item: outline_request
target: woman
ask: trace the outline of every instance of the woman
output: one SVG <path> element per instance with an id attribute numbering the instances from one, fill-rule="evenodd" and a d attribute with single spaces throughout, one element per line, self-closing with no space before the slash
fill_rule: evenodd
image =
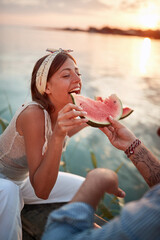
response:
<path id="1" fill-rule="evenodd" d="M 78 117 L 84 117 L 86 113 L 80 108 L 73 104 L 70 96 L 70 92 L 81 93 L 81 77 L 75 59 L 67 51 L 60 49 L 58 50 L 51 50 L 52 53 L 40 59 L 36 64 L 33 70 L 31 82 L 31 86 L 32 102 L 21 107 L 16 113 L 14 117 L 5 131 L 0 137 L 0 200 L 1 204 L 0 215 L 0 232 L 2 240 L 17 239 L 21 239 L 22 237 L 20 213 L 23 207 L 24 203 L 31 204 L 61 202 L 68 202 L 74 195 L 85 178 L 71 174 L 59 172 L 59 164 L 66 139 L 85 127 L 87 120 Z"/>

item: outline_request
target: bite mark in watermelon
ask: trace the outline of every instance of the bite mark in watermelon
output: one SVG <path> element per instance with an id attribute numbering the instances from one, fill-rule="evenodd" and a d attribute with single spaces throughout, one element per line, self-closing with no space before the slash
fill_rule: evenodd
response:
<path id="1" fill-rule="evenodd" d="M 124 107 L 126 108 L 123 108 L 122 116 L 121 116 L 120 120 L 125 118 L 129 116 L 134 110 L 128 107 Z M 98 96 L 96 96 L 95 99 L 97 101 L 103 101 L 102 97 Z"/>
<path id="2" fill-rule="evenodd" d="M 85 119 L 86 117 L 89 121 L 87 123 L 92 126 L 95 127 L 103 127 L 109 125 L 110 123 L 108 120 L 109 115 L 111 115 L 114 119 L 119 120 L 122 116 L 123 109 L 122 104 L 119 98 L 114 94 L 103 100 L 102 98 L 98 98 L 95 100 L 88 98 L 78 94 L 72 93 L 71 94 L 72 100 L 75 105 L 82 107 L 83 110 L 87 112 L 87 116 L 86 114 Z"/>

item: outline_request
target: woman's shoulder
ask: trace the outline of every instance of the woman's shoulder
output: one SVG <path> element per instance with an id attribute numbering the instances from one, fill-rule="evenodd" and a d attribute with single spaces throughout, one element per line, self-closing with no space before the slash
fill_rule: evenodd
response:
<path id="1" fill-rule="evenodd" d="M 20 134 L 22 133 L 22 129 L 23 129 L 29 126 L 35 128 L 39 128 L 43 127 L 45 123 L 44 110 L 39 104 L 29 104 L 26 106 L 27 105 L 22 106 L 22 110 L 19 115 L 17 119 L 17 129 Z"/>
<path id="2" fill-rule="evenodd" d="M 22 104 L 22 108 L 24 108 L 21 113 L 20 115 L 31 117 L 42 116 L 44 115 L 44 108 L 40 105 L 36 103 L 32 102 L 32 103 L 25 105 L 27 106 L 23 105 Z"/>

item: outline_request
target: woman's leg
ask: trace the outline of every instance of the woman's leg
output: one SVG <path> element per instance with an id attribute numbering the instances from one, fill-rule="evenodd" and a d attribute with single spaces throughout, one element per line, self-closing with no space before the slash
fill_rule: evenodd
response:
<path id="1" fill-rule="evenodd" d="M 24 204 L 21 195 L 19 187 L 11 181 L 4 179 L 0 178 L 0 239 L 7 240 L 21 240 L 22 238 L 22 232 L 21 219 L 20 214 Z"/>
<path id="2" fill-rule="evenodd" d="M 71 200 L 74 195 L 77 191 L 84 180 L 84 178 L 80 176 L 68 173 L 63 172 L 59 172 L 58 177 L 56 183 L 51 192 L 48 199 L 46 200 L 41 199 L 36 196 L 30 182 L 29 177 L 21 186 L 21 190 L 25 205 L 26 204 L 37 204 L 48 203 L 67 202 Z"/>

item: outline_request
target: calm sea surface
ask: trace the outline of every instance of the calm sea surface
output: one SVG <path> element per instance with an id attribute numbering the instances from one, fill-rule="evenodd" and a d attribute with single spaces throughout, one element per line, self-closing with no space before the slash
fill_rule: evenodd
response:
<path id="1" fill-rule="evenodd" d="M 160 41 L 134 37 L 94 34 L 75 32 L 53 31 L 36 30 L 27 28 L 11 27 L 4 27 L 0 26 L 0 112 L 10 104 L 12 109 L 13 114 L 20 105 L 30 100 L 30 92 L 29 88 L 31 72 L 36 61 L 42 56 L 46 54 L 45 49 L 49 47 L 54 48 L 74 49 L 73 55 L 76 59 L 82 75 L 83 85 L 82 94 L 90 97 L 99 96 L 106 97 L 115 92 L 122 101 L 124 106 L 128 106 L 134 109 L 134 113 L 122 122 L 128 126 L 160 160 L 160 139 L 156 132 L 160 124 Z M 89 127 L 74 136 L 70 141 L 64 156 L 67 163 L 67 167 L 68 171 L 85 176 L 87 169 L 93 168 L 90 156 L 90 151 L 94 152 L 99 167 L 107 167 L 114 170 L 122 163 L 124 163 L 118 174 L 120 185 L 126 192 L 125 202 L 140 198 L 148 188 L 146 184 L 136 169 L 130 161 L 126 159 L 123 153 L 111 146 L 106 137 L 97 129 Z M 0 116 L 10 121 L 12 116 L 9 110 L 5 110 Z"/>

